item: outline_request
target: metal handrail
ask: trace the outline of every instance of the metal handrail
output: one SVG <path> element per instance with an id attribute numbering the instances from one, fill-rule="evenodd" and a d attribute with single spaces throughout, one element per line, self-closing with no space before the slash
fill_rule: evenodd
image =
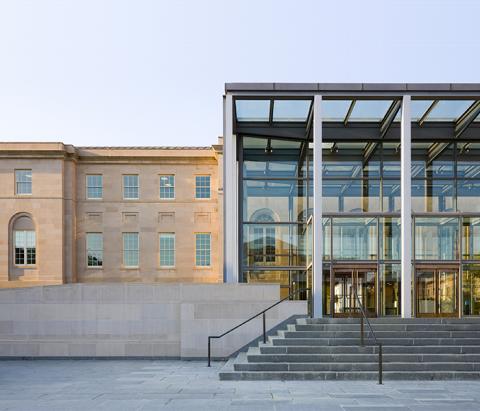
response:
<path id="1" fill-rule="evenodd" d="M 359 306 L 361 314 L 360 319 L 361 317 L 360 330 L 360 345 L 364 347 L 364 318 L 373 337 L 374 344 L 375 344 L 379 347 L 378 354 L 378 382 L 380 385 L 383 384 L 383 345 L 377 339 L 374 331 L 366 314 L 363 306 L 354 287 L 352 287 L 354 294 Z"/>
<path id="2" fill-rule="evenodd" d="M 309 288 L 305 288 L 297 290 L 291 293 L 286 297 L 278 301 L 272 305 L 263 310 L 246 320 L 236 326 L 221 334 L 216 336 L 208 336 L 208 367 L 210 367 L 211 361 L 211 339 L 219 339 L 254 319 L 262 315 L 263 319 L 263 342 L 266 343 L 266 317 L 265 313 L 271 309 L 275 307 L 284 301 L 289 300 L 294 296 L 302 292 L 309 292 L 312 290 Z M 310 295 L 310 301 L 311 299 L 311 293 Z M 308 297 L 307 300 L 308 303 Z"/>

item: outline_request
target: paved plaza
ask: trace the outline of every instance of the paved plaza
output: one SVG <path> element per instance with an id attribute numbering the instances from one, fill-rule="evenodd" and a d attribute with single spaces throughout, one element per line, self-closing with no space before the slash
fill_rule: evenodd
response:
<path id="1" fill-rule="evenodd" d="M 136 360 L 42 360 L 20 361 L 0 361 L 0 410 L 83 410 L 210 410 L 298 410 L 302 411 L 317 410 L 373 411 L 388 410 L 452 410 L 459 409 L 480 410 L 480 382 L 472 381 L 421 382 L 408 382 L 388 381 L 381 387 L 373 381 L 335 381 L 289 381 L 285 382 L 275 381 L 218 381 L 217 374 L 223 363 L 214 363 L 212 368 L 207 368 L 204 362 Z"/>

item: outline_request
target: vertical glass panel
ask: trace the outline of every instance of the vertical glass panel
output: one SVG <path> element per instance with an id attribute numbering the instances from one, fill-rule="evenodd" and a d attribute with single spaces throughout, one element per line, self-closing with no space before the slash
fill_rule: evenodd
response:
<path id="1" fill-rule="evenodd" d="M 383 177 L 392 178 L 400 178 L 401 171 L 400 160 L 401 153 L 400 152 L 400 143 L 394 142 L 389 143 L 383 143 L 383 167 L 382 169 Z"/>
<path id="2" fill-rule="evenodd" d="M 400 212 L 401 196 L 400 180 L 391 180 L 383 179 L 383 212 Z"/>
<path id="3" fill-rule="evenodd" d="M 435 275 L 435 269 L 418 269 L 416 273 L 416 277 L 417 301 L 417 315 L 432 315 L 436 314 L 436 298 Z"/>
<path id="4" fill-rule="evenodd" d="M 195 233 L 195 246 L 196 244 L 195 251 L 196 252 L 195 259 L 195 265 L 198 267 L 209 267 L 211 264 L 211 233 Z"/>
<path id="5" fill-rule="evenodd" d="M 469 264 L 467 265 L 463 265 L 463 315 L 473 315 L 477 316 L 480 315 L 480 264 Z"/>
<path id="6" fill-rule="evenodd" d="M 358 297 L 366 312 L 370 316 L 374 316 L 376 313 L 376 290 L 375 286 L 376 280 L 376 270 L 360 268 L 356 270 L 356 290 Z M 358 302 L 355 298 L 355 305 L 358 313 Z"/>
<path id="7" fill-rule="evenodd" d="M 322 289 L 323 295 L 322 301 L 323 303 L 323 311 L 324 315 L 331 315 L 331 299 L 330 276 L 330 266 L 328 265 L 324 265 L 323 268 L 323 291 Z"/>
<path id="8" fill-rule="evenodd" d="M 280 181 L 258 180 L 244 180 L 243 187 L 243 217 L 244 221 L 255 222 L 287 222 L 306 221 L 306 188 L 303 181 L 291 180 Z"/>
<path id="9" fill-rule="evenodd" d="M 160 267 L 175 267 L 175 233 L 160 233 L 159 237 L 160 255 Z"/>
<path id="10" fill-rule="evenodd" d="M 458 218 L 453 218 L 447 217 L 443 218 L 439 217 L 415 217 L 415 258 L 419 260 L 455 260 L 459 258 L 459 233 Z"/>
<path id="11" fill-rule="evenodd" d="M 139 263 L 139 233 L 123 233 L 123 265 L 126 267 L 138 267 Z"/>
<path id="12" fill-rule="evenodd" d="M 480 260 L 480 217 L 464 217 L 462 223 L 462 258 L 466 260 Z"/>
<path id="13" fill-rule="evenodd" d="M 401 239 L 400 222 L 400 218 L 395 218 L 388 217 L 379 219 L 380 241 L 380 258 L 387 260 L 400 260 L 401 256 Z"/>
<path id="14" fill-rule="evenodd" d="M 332 221 L 333 226 L 332 230 L 333 234 L 333 258 L 340 260 L 370 260 L 377 259 L 377 220 L 374 218 L 333 218 Z"/>
<path id="15" fill-rule="evenodd" d="M 399 316 L 401 313 L 401 306 L 400 308 L 401 300 L 400 296 L 401 286 L 401 264 L 381 264 L 379 277 L 380 285 L 380 293 L 381 315 L 386 316 Z"/>
<path id="16" fill-rule="evenodd" d="M 103 235 L 100 233 L 87 233 L 86 239 L 87 241 L 87 267 L 101 267 L 103 264 Z"/>
<path id="17" fill-rule="evenodd" d="M 342 315 L 354 313 L 355 307 L 355 297 L 353 291 L 354 284 L 353 281 L 354 278 L 352 269 L 344 269 L 346 270 L 335 269 L 333 276 L 333 296 L 334 314 L 338 314 Z"/>
<path id="18" fill-rule="evenodd" d="M 250 121 L 255 122 L 265 122 L 269 120 L 270 106 L 270 100 L 236 100 L 235 104 L 236 108 L 236 117 L 237 121 L 242 122 L 246 122 Z"/>
<path id="19" fill-rule="evenodd" d="M 457 207 L 458 211 L 467 212 L 480 212 L 480 180 L 457 180 Z"/>
<path id="20" fill-rule="evenodd" d="M 323 218 L 323 259 L 326 260 L 330 260 L 331 256 L 331 223 L 330 218 Z"/>
<path id="21" fill-rule="evenodd" d="M 306 121 L 309 113 L 311 104 L 311 100 L 274 100 L 273 113 L 273 121 L 299 121 L 301 122 Z"/>
<path id="22" fill-rule="evenodd" d="M 380 180 L 333 180 L 323 179 L 322 183 L 323 199 L 323 208 L 325 212 L 367 212 L 380 211 Z"/>
<path id="23" fill-rule="evenodd" d="M 441 315 L 453 314 L 457 312 L 457 269 L 445 269 L 443 268 L 438 270 L 437 274 L 438 278 L 438 314 Z"/>
<path id="24" fill-rule="evenodd" d="M 455 211 L 454 200 L 454 182 L 450 180 L 413 180 L 411 184 L 412 200 L 412 210 L 416 212 L 451 212 Z"/>

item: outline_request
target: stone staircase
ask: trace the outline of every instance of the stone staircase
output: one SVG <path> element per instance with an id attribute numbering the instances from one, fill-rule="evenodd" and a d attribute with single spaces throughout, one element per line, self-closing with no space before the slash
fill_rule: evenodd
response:
<path id="1" fill-rule="evenodd" d="M 378 348 L 368 336 L 368 329 L 365 324 L 365 346 L 360 347 L 360 318 L 325 318 L 319 319 L 301 318 L 274 336 L 270 336 L 266 344 L 261 343 L 256 347 L 251 347 L 228 361 L 219 374 L 220 380 L 331 380 L 335 379 L 374 380 L 378 379 Z M 375 318 L 369 320 L 379 342 L 383 343 L 383 380 L 403 380 L 480 379 L 480 319 L 426 318 L 405 319 L 397 318 Z"/>

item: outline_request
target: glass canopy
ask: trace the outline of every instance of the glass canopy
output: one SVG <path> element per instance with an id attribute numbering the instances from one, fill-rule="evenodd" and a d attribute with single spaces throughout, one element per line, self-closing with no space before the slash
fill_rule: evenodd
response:
<path id="1" fill-rule="evenodd" d="M 236 118 L 238 122 L 306 122 L 310 113 L 312 103 L 312 99 L 271 99 L 267 100 L 257 99 L 250 99 L 246 100 L 239 99 L 235 100 Z"/>

